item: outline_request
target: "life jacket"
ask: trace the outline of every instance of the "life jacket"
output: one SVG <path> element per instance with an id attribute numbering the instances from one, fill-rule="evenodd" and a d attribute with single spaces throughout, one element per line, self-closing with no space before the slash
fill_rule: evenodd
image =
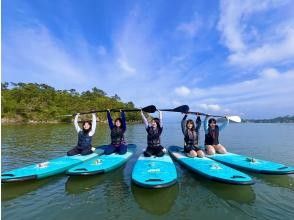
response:
<path id="1" fill-rule="evenodd" d="M 124 140 L 124 131 L 123 129 L 118 127 L 114 127 L 111 131 L 111 144 L 114 145 L 120 145 L 125 143 Z"/>
<path id="2" fill-rule="evenodd" d="M 162 132 L 162 128 L 158 128 L 158 127 L 154 129 L 153 127 L 148 126 L 147 130 L 146 128 L 148 134 L 147 137 L 147 141 L 148 147 L 159 147 L 160 145 L 160 136 Z"/>
<path id="3" fill-rule="evenodd" d="M 194 130 L 195 131 L 191 131 L 187 129 L 186 130 L 184 136 L 185 146 L 197 146 L 198 144 L 198 133 Z"/>
<path id="4" fill-rule="evenodd" d="M 89 134 L 82 131 L 81 130 L 78 134 L 78 147 L 82 148 L 86 148 L 91 147 L 92 137 L 93 136 L 89 136 Z"/>
<path id="5" fill-rule="evenodd" d="M 209 126 L 208 131 L 207 135 L 206 133 L 205 136 L 205 145 L 215 145 L 219 144 L 219 139 L 218 141 L 219 133 L 219 128 L 216 124 L 215 129 L 211 129 Z"/>

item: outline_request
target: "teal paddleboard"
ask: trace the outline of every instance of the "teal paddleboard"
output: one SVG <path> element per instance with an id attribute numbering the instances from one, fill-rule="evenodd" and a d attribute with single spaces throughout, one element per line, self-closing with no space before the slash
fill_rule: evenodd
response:
<path id="1" fill-rule="evenodd" d="M 132 144 L 128 144 L 128 149 L 126 153 L 122 155 L 121 155 L 114 153 L 109 155 L 105 155 L 103 154 L 86 161 L 76 166 L 75 166 L 68 170 L 66 172 L 67 175 L 75 176 L 80 175 L 92 175 L 109 172 L 121 166 L 128 161 L 135 151 L 136 149 L 136 145 Z"/>
<path id="2" fill-rule="evenodd" d="M 48 161 L 19 168 L 6 172 L 2 173 L 1 178 L 1 182 L 16 182 L 30 180 L 39 179 L 43 178 L 62 173 L 69 169 L 70 168 L 90 159 L 96 157 L 103 152 L 99 149 L 95 149 L 97 150 L 93 153 L 88 155 L 82 156 L 83 155 L 65 156 L 53 159 Z"/>
<path id="3" fill-rule="evenodd" d="M 287 166 L 283 164 L 278 163 L 264 160 L 256 159 L 254 158 L 241 155 L 232 153 L 229 153 L 225 154 L 218 154 L 210 155 L 209 158 L 222 163 L 229 166 L 239 169 L 241 169 L 257 173 L 268 174 L 280 175 L 285 174 L 289 174 L 294 173 L 294 167 L 292 166 Z"/>
<path id="4" fill-rule="evenodd" d="M 224 165 L 206 157 L 201 158 L 197 157 L 187 157 L 184 151 L 183 147 L 175 146 L 169 146 L 168 150 L 172 157 L 182 165 L 192 171 L 211 180 L 232 184 L 241 185 L 248 185 L 254 183 L 251 177 L 239 171 Z"/>
<path id="5" fill-rule="evenodd" d="M 132 172 L 132 180 L 136 185 L 147 188 L 161 188 L 171 186 L 177 182 L 177 173 L 176 168 L 172 160 L 168 154 L 163 155 L 165 156 L 159 157 L 144 157 L 144 155 L 141 155 L 136 162 Z"/>

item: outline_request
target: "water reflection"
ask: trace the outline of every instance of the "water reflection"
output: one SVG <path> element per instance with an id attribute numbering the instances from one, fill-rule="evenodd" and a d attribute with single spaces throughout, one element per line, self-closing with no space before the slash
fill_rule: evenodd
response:
<path id="1" fill-rule="evenodd" d="M 58 179 L 62 178 L 62 175 L 58 175 L 51 178 L 47 178 L 38 180 L 34 180 L 21 182 L 16 182 L 1 184 L 1 195 L 2 201 L 7 201 L 21 196 L 31 192 L 45 186 L 51 182 L 57 181 Z"/>
<path id="2" fill-rule="evenodd" d="M 131 189 L 132 187 L 132 192 L 136 201 L 140 207 L 150 213 L 158 215 L 162 215 L 169 212 L 171 209 L 178 195 L 179 189 L 179 185 L 177 184 L 167 188 L 157 189 L 147 189 L 139 187 L 133 184 L 132 183 Z"/>

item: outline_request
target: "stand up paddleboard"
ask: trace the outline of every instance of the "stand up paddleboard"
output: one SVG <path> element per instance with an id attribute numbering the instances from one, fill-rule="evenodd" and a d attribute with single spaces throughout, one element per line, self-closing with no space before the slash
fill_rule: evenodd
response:
<path id="1" fill-rule="evenodd" d="M 264 160 L 257 159 L 250 157 L 245 156 L 232 153 L 227 153 L 225 154 L 218 154 L 210 155 L 209 158 L 235 168 L 240 169 L 246 170 L 252 172 L 266 174 L 281 175 L 294 173 L 294 167 L 292 166 L 287 166 L 283 164 L 278 163 Z"/>
<path id="2" fill-rule="evenodd" d="M 201 158 L 197 157 L 187 157 L 184 151 L 183 147 L 175 146 L 169 146 L 168 150 L 172 157 L 182 165 L 192 171 L 202 176 L 215 181 L 232 184 L 241 185 L 249 185 L 254 183 L 251 177 L 241 172 L 224 165 L 206 157 Z"/>
<path id="3" fill-rule="evenodd" d="M 105 155 L 103 154 L 92 159 L 86 161 L 66 171 L 66 174 L 71 176 L 84 175 L 92 175 L 104 173 L 109 172 L 121 166 L 129 160 L 130 158 L 134 153 L 136 149 L 136 145 L 132 144 L 128 144 L 127 151 L 125 154 L 121 155 L 114 153 L 109 155 Z"/>
<path id="4" fill-rule="evenodd" d="M 62 173 L 69 169 L 70 168 L 90 159 L 97 157 L 99 154 L 103 153 L 103 150 L 97 149 L 94 153 L 87 155 L 81 156 L 83 155 L 65 156 L 57 158 L 41 163 L 31 165 L 20 168 L 15 169 L 7 172 L 2 173 L 1 178 L 1 182 L 18 182 L 22 181 L 39 179 L 43 178 Z"/>
<path id="5" fill-rule="evenodd" d="M 147 188 L 161 188 L 171 186 L 177 182 L 177 173 L 176 168 L 172 160 L 168 154 L 163 155 L 165 156 L 159 157 L 144 157 L 144 155 L 140 156 L 137 161 L 132 172 L 132 180 L 136 185 Z"/>

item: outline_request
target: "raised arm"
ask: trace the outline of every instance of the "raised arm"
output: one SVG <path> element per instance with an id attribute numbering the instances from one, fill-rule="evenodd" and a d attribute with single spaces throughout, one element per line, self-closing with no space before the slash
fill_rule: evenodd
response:
<path id="1" fill-rule="evenodd" d="M 205 134 L 208 134 L 208 126 L 209 128 L 208 123 L 208 116 L 206 116 L 204 122 L 204 128 Z"/>
<path id="2" fill-rule="evenodd" d="M 107 110 L 107 117 L 110 130 L 111 129 L 115 128 L 114 127 L 113 122 L 111 117 L 110 112 L 111 111 Z"/>
<path id="3" fill-rule="evenodd" d="M 95 132 L 96 128 L 96 115 L 94 112 L 92 115 L 92 127 L 90 133 L 89 131 L 89 136 L 93 136 Z"/>
<path id="4" fill-rule="evenodd" d="M 148 128 L 149 124 L 148 126 L 148 122 L 142 110 L 141 109 L 141 113 L 142 119 L 144 123 L 146 128 Z"/>
<path id="5" fill-rule="evenodd" d="M 222 123 L 219 127 L 219 131 L 223 130 L 229 123 L 229 119 L 226 117 L 225 116 L 226 121 Z"/>
<path id="6" fill-rule="evenodd" d="M 163 128 L 163 119 L 162 121 L 163 118 L 162 111 L 158 110 L 159 114 L 160 123 L 160 127 Z"/>
<path id="7" fill-rule="evenodd" d="M 125 112 L 123 111 L 121 111 L 122 127 L 125 132 L 126 128 L 126 121 Z"/>
<path id="8" fill-rule="evenodd" d="M 78 124 L 78 119 L 80 114 L 78 113 L 77 113 L 74 120 L 74 125 L 77 132 L 80 132 L 81 130 L 81 129 Z"/>
<path id="9" fill-rule="evenodd" d="M 199 115 L 198 114 L 196 121 L 196 131 L 198 131 L 200 129 L 201 125 L 201 119 Z"/>
<path id="10" fill-rule="evenodd" d="M 186 128 L 186 122 L 187 114 L 185 114 L 181 122 L 182 133 L 185 134 Z"/>

